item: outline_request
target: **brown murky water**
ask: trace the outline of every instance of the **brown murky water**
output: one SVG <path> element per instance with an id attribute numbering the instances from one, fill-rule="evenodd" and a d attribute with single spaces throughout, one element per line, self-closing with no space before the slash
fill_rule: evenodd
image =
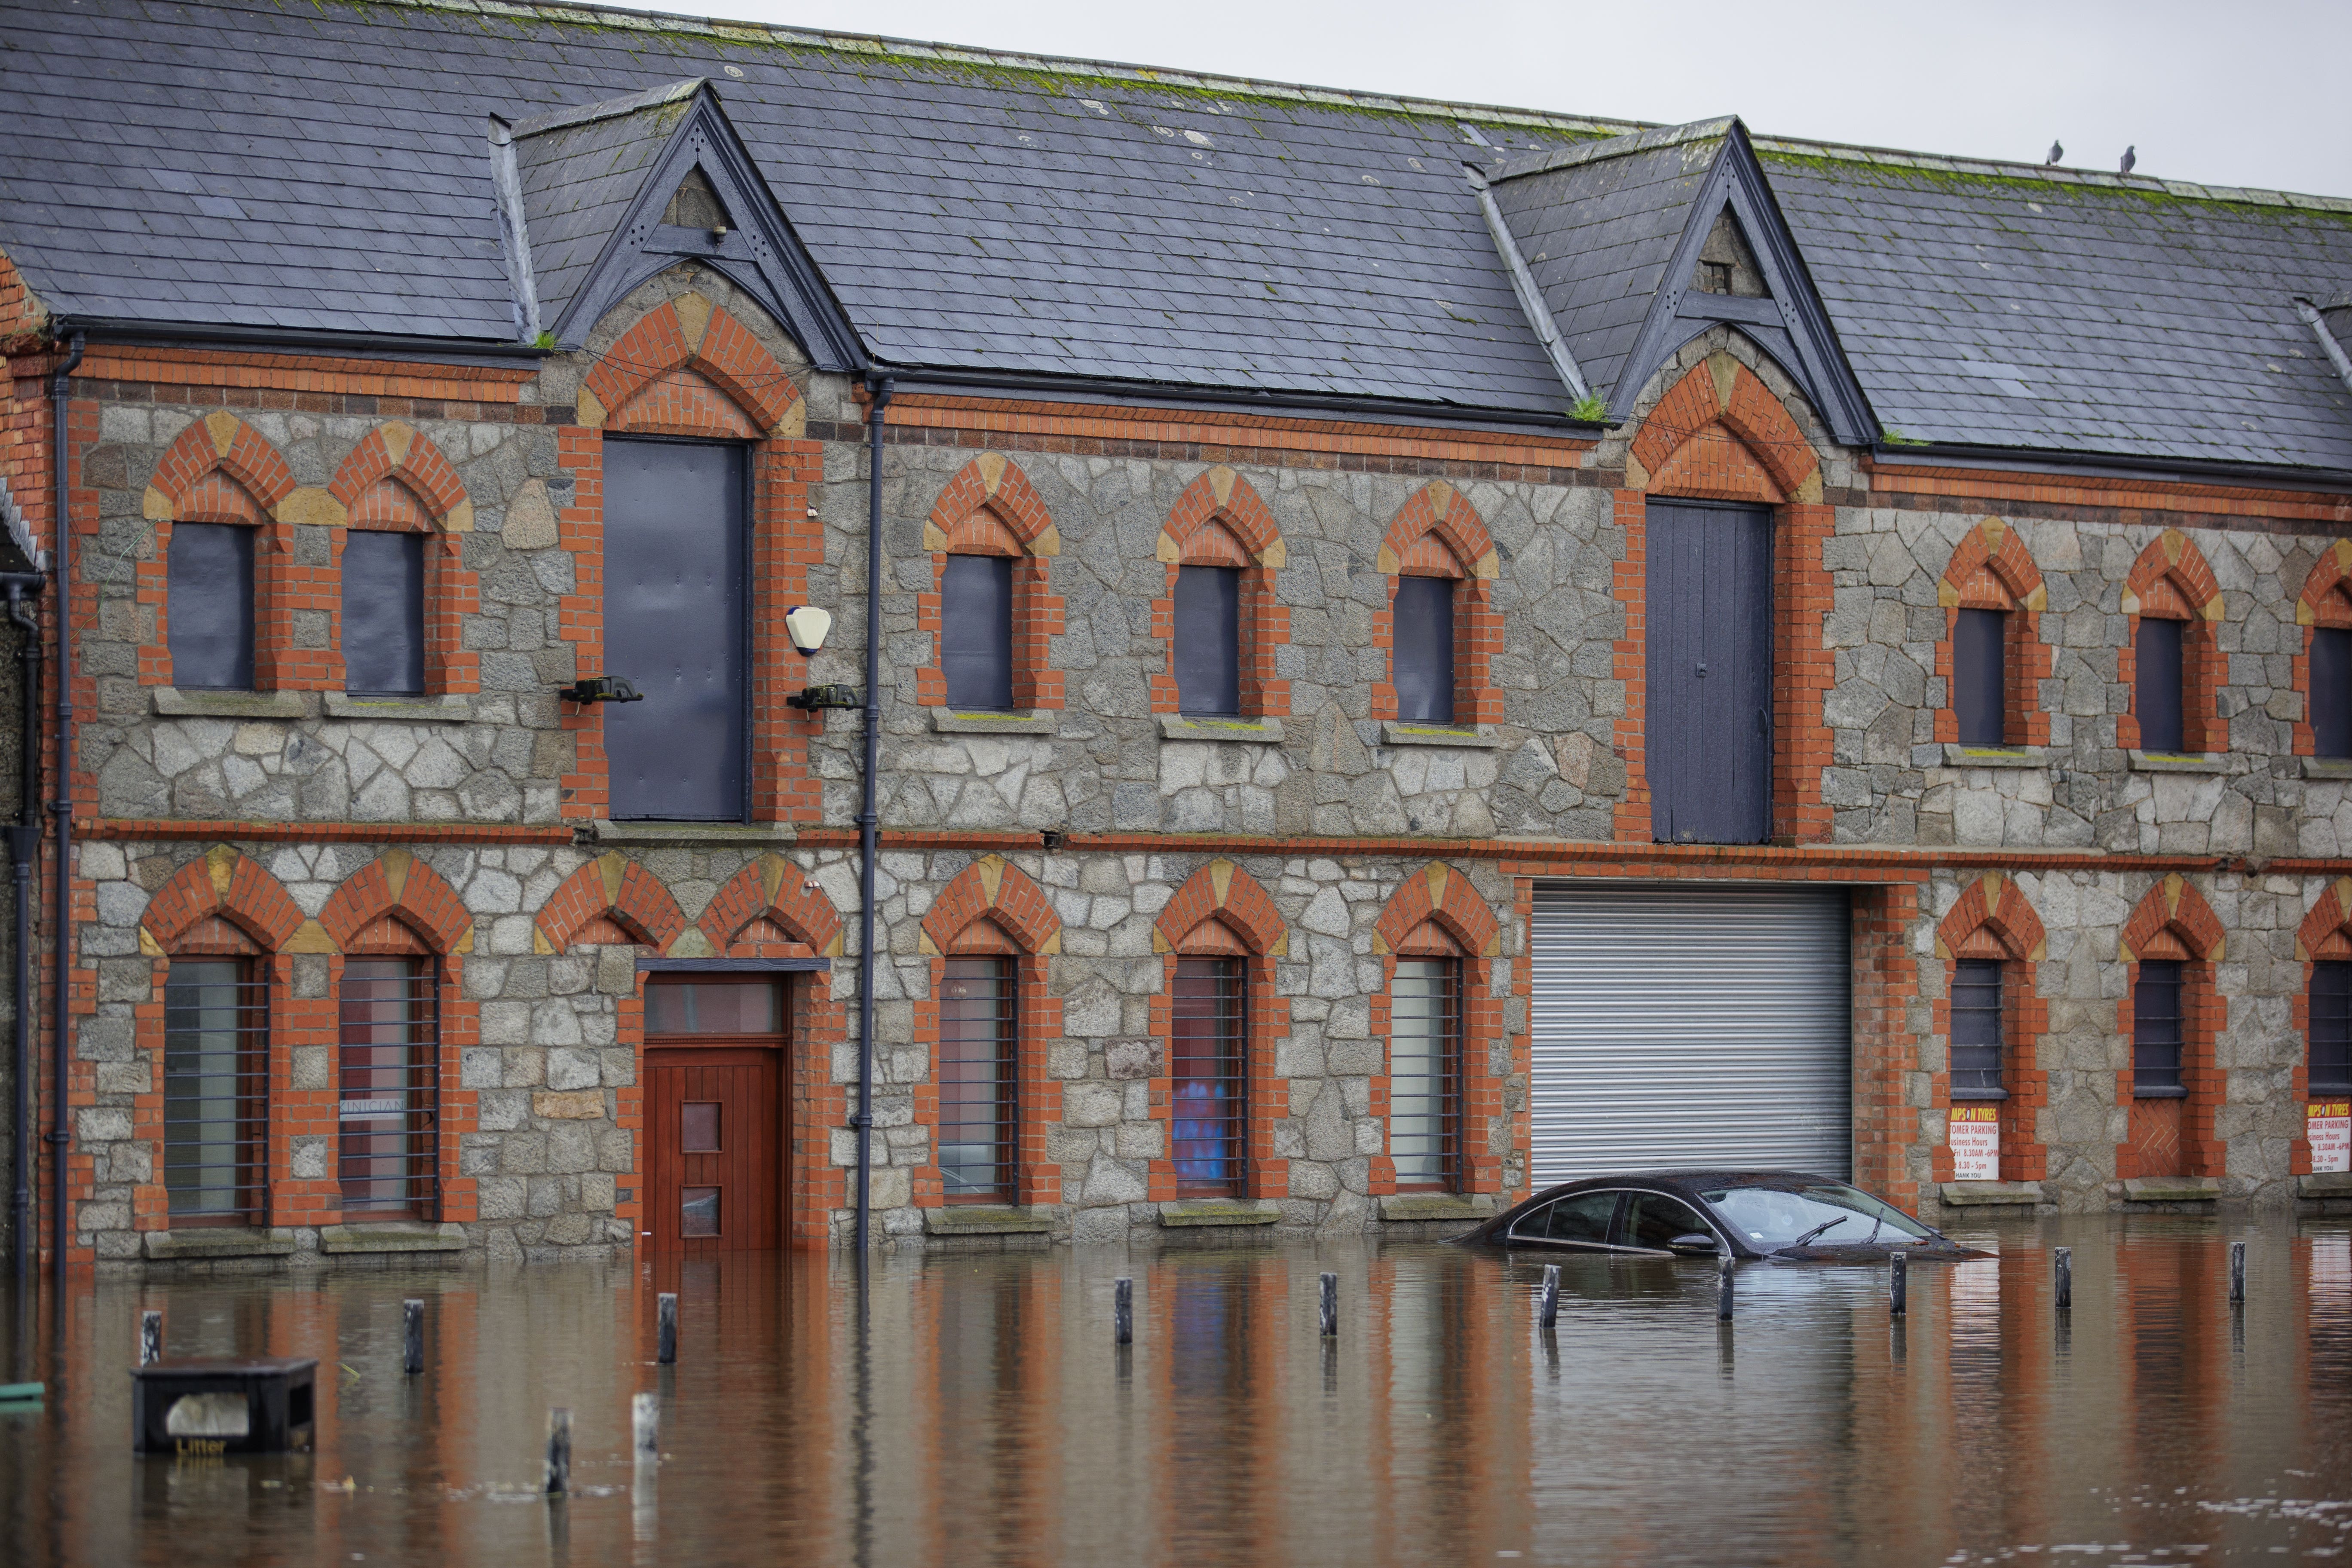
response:
<path id="1" fill-rule="evenodd" d="M 1889 1324 L 1884 1270 L 1750 1266 L 1740 1272 L 1737 1324 L 1719 1333 L 1709 1264 L 1570 1259 L 1557 1332 L 1532 1326 L 1540 1259 L 1434 1246 L 1305 1246 L 1243 1251 L 1070 1251 L 877 1260 L 863 1289 L 845 1259 L 800 1256 L 719 1267 L 349 1274 L 87 1287 L 72 1300 L 58 1368 L 47 1325 L 14 1345 L 57 1390 L 44 1414 L 0 1417 L 0 1561 L 15 1563 L 2187 1563 L 2342 1557 L 2352 1548 L 2352 1225 L 2145 1220 L 2026 1223 L 1958 1233 L 1999 1260 L 1914 1271 L 1908 1322 Z M 165 1311 L 168 1352 L 317 1355 L 322 1403 L 314 1455 L 202 1462 L 131 1455 L 127 1371 L 142 1308 Z M 536 1495 L 547 1407 L 576 1412 L 575 1495 L 552 1506 Z M 659 1394 L 667 1463 L 642 1478 L 629 1460 L 630 1397 Z M 428 1300 L 429 1370 L 400 1373 L 400 1299 Z M 683 1292 L 680 1363 L 653 1365 L 654 1292 Z M 2052 1312 L 2050 1247 L 2074 1247 L 2076 1309 L 2063 1328 Z M 1124 1355 L 1110 1343 L 1113 1279 L 1136 1279 L 1137 1340 Z M 1317 1274 L 1339 1275 L 1342 1324 L 1336 1345 L 1318 1337 Z M 2249 1303 L 2226 1302 L 2227 1242 L 2249 1243 Z"/>

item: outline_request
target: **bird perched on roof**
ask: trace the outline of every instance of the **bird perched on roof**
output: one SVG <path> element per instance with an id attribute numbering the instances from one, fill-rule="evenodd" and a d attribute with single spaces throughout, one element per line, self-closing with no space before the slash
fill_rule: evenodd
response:
<path id="1" fill-rule="evenodd" d="M 2054 139 L 2045 160 L 2045 166 L 2059 164 L 2063 156 L 2064 151 L 2060 142 Z"/>
<path id="2" fill-rule="evenodd" d="M 2119 173 L 2126 175 L 2130 174 L 2136 165 L 2136 144 L 2127 147 L 2119 162 Z"/>

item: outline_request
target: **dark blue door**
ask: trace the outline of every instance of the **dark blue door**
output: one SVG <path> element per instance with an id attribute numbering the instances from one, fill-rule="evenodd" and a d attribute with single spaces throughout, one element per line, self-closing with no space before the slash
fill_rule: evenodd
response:
<path id="1" fill-rule="evenodd" d="M 615 438 L 604 442 L 604 673 L 629 679 L 645 700 L 603 705 L 614 819 L 743 820 L 747 799 L 747 656 L 745 453 L 742 447 L 711 443 Z"/>
<path id="2" fill-rule="evenodd" d="M 1771 740 L 1770 516 L 1765 510 L 1658 502 L 1647 507 L 1645 752 L 1654 839 L 1665 843 L 1756 843 L 1769 836 Z"/>

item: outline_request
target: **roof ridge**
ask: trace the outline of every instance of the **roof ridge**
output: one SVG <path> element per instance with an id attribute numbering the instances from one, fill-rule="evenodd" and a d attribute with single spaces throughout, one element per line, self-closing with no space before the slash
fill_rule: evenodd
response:
<path id="1" fill-rule="evenodd" d="M 1646 129 L 1631 134 L 1601 139 L 1505 161 L 1490 178 L 1500 181 L 1702 141 L 1727 138 L 1740 121 L 1738 115 L 1725 115 L 1678 125 Z"/>
<path id="2" fill-rule="evenodd" d="M 1751 143 L 1759 152 L 1832 158 L 1837 161 L 1987 177 L 2031 180 L 2193 199 L 2326 211 L 2352 212 L 2352 199 L 2255 187 L 2222 186 L 2067 166 L 1928 153 L 1859 144 L 1839 143 L 1805 138 L 1752 135 Z"/>
<path id="3" fill-rule="evenodd" d="M 508 132 L 518 140 L 556 130 L 628 115 L 693 97 L 706 86 L 709 79 L 697 77 L 647 89 L 630 95 L 550 111 L 512 122 Z"/>

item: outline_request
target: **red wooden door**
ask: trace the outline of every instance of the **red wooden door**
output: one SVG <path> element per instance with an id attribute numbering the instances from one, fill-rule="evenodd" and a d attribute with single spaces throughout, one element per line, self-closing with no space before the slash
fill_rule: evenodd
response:
<path id="1" fill-rule="evenodd" d="M 735 1047 L 649 1050 L 647 1078 L 648 1220 L 652 1247 L 689 1256 L 772 1249 L 781 1245 L 780 1053 L 772 1048 Z"/>

